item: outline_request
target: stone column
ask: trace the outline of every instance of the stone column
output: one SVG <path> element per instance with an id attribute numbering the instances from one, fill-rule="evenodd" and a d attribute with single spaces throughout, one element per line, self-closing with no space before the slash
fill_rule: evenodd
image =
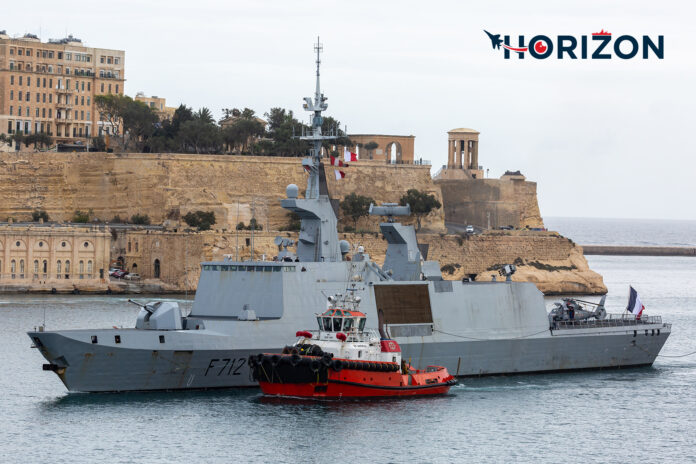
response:
<path id="1" fill-rule="evenodd" d="M 48 275 L 48 280 L 56 279 L 56 241 L 55 236 L 51 235 L 47 241 L 47 245 L 50 247 L 49 252 Z"/>
<path id="2" fill-rule="evenodd" d="M 472 164 L 474 165 L 474 169 L 479 169 L 478 150 L 478 143 L 476 140 L 474 143 L 473 141 L 472 156 L 473 157 Z"/>
<path id="3" fill-rule="evenodd" d="M 452 140 L 448 140 L 448 162 L 447 167 L 449 168 L 453 168 L 454 166 L 454 143 Z"/>
<path id="4" fill-rule="evenodd" d="M 0 269 L 0 278 L 9 278 L 8 276 L 10 272 L 10 249 L 11 243 L 9 237 L 9 235 L 5 235 L 4 251 L 3 264 L 3 269 Z"/>
<path id="5" fill-rule="evenodd" d="M 78 262 L 79 258 L 78 249 L 80 238 L 77 233 L 78 232 L 73 232 L 72 249 L 72 253 L 70 271 L 70 280 L 74 281 L 79 278 L 79 269 Z"/>
<path id="6" fill-rule="evenodd" d="M 461 168 L 461 141 L 456 139 L 455 144 L 455 167 L 457 168 Z"/>

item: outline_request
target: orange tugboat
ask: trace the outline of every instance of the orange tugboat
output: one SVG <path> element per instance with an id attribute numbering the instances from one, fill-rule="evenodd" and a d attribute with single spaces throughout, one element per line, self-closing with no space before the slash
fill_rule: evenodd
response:
<path id="1" fill-rule="evenodd" d="M 258 381 L 264 394 L 275 396 L 309 398 L 407 397 L 446 394 L 456 381 L 443 366 L 429 366 L 423 370 L 413 369 L 410 364 L 401 359 L 401 349 L 396 341 L 383 337 L 375 330 L 365 329 L 366 315 L 357 309 L 361 298 L 348 294 L 329 297 L 330 307 L 323 314 L 317 314 L 318 331 L 297 331 L 298 340 L 294 345 L 285 347 L 281 353 L 261 353 L 249 357 L 249 364 L 254 380 Z"/>

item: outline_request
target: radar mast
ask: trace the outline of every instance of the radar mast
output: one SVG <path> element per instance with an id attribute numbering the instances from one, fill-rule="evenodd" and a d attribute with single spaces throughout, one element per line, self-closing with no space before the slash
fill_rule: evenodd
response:
<path id="1" fill-rule="evenodd" d="M 307 140 L 311 142 L 310 155 L 304 159 L 302 164 L 309 173 L 306 193 L 304 198 L 318 198 L 320 193 L 319 184 L 319 170 L 321 167 L 322 145 L 322 141 L 335 139 L 336 135 L 322 135 L 322 122 L 323 124 L 322 111 L 326 110 L 328 106 L 326 103 L 327 97 L 325 97 L 321 91 L 320 82 L 320 66 L 321 62 L 320 53 L 324 50 L 318 36 L 317 42 L 314 46 L 316 53 L 316 85 L 314 98 L 310 97 L 305 97 L 303 107 L 306 111 L 313 112 L 311 128 L 311 132 L 299 138 L 302 140 Z"/>

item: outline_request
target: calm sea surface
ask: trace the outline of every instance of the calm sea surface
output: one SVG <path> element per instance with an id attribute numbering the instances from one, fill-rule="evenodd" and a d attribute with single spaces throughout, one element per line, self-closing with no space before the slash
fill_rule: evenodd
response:
<path id="1" fill-rule="evenodd" d="M 1 463 L 131 463 L 330 462 L 341 461 L 366 462 L 696 462 L 696 355 L 683 357 L 659 357 L 653 367 L 627 370 L 465 379 L 446 396 L 428 399 L 361 402 L 271 402 L 262 400 L 257 389 L 186 393 L 68 394 L 55 374 L 41 371 L 42 358 L 24 333 L 45 320 L 48 329 L 133 326 L 138 309 L 120 297 L 0 295 L 0 390 L 0 430 L 3 440 L 0 450 Z M 591 267 L 602 274 L 609 289 L 608 306 L 616 311 L 625 306 L 629 282 L 639 290 L 648 314 L 662 314 L 674 330 L 661 354 L 675 356 L 696 351 L 696 258 L 596 256 L 589 259 Z M 178 299 L 185 307 L 191 301 Z M 689 239 L 674 239 L 687 244 Z"/>

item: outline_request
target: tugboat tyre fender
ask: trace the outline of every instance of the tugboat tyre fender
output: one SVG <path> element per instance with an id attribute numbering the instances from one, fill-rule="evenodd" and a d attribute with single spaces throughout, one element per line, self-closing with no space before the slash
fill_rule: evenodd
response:
<path id="1" fill-rule="evenodd" d="M 263 363 L 265 359 L 265 355 L 262 353 L 260 353 L 256 355 L 256 360 L 258 365 L 264 364 Z"/>
<path id="2" fill-rule="evenodd" d="M 332 367 L 334 371 L 339 372 L 344 368 L 344 363 L 339 358 L 338 360 L 334 360 L 332 363 Z"/>
<path id="3" fill-rule="evenodd" d="M 318 372 L 320 367 L 320 363 L 318 359 L 313 359 L 310 361 L 310 365 L 309 365 L 312 372 Z"/>
<path id="4" fill-rule="evenodd" d="M 302 358 L 301 357 L 298 353 L 294 353 L 290 356 L 289 360 L 290 364 L 294 367 L 298 365 L 300 362 Z"/>
<path id="5" fill-rule="evenodd" d="M 270 361 L 273 366 L 274 366 L 278 365 L 282 357 L 276 354 L 275 354 L 270 357 Z"/>
<path id="6" fill-rule="evenodd" d="M 321 360 L 322 364 L 327 367 L 330 367 L 332 363 L 332 359 L 331 356 L 327 353 L 326 353 L 322 356 Z"/>

